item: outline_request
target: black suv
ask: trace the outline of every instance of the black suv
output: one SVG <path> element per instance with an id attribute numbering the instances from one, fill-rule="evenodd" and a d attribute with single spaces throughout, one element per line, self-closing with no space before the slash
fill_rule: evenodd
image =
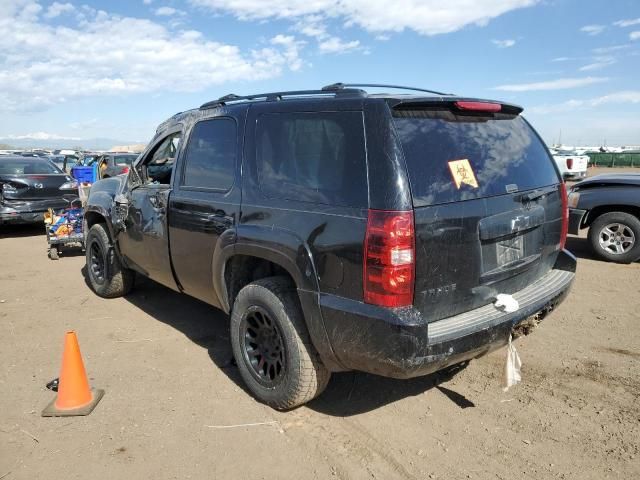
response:
<path id="1" fill-rule="evenodd" d="M 125 295 L 133 287 L 134 271 L 230 313 L 231 344 L 240 373 L 255 397 L 276 408 L 287 409 L 309 401 L 323 391 L 333 371 L 359 370 L 396 378 L 414 377 L 468 361 L 504 345 L 518 326 L 536 324 L 564 298 L 574 278 L 576 261 L 564 248 L 568 222 L 566 190 L 552 157 L 537 134 L 521 115 L 522 108 L 506 103 L 465 98 L 417 89 L 418 95 L 369 94 L 358 85 L 335 84 L 316 91 L 281 92 L 241 97 L 230 95 L 174 116 L 160 125 L 154 138 L 128 174 L 94 183 L 86 210 L 88 282 L 100 297 Z M 502 309 L 495 304 L 498 294 L 512 295 L 518 310 Z"/>

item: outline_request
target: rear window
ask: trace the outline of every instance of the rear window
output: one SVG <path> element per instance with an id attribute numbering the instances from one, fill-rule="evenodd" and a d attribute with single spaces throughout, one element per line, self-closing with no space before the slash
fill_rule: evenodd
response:
<path id="1" fill-rule="evenodd" d="M 25 158 L 24 160 L 20 159 L 14 159 L 6 160 L 0 159 L 0 174 L 11 175 L 49 174 L 62 174 L 63 172 L 54 164 L 51 161 L 32 158 L 32 159 Z"/>
<path id="2" fill-rule="evenodd" d="M 268 197 L 339 206 L 367 207 L 366 164 L 363 119 L 362 112 L 310 112 L 306 113 L 285 113 L 263 114 L 258 118 L 256 132 L 258 177 L 261 191 Z"/>
<path id="3" fill-rule="evenodd" d="M 448 110 L 393 110 L 394 122 L 403 149 L 409 175 L 414 205 L 425 206 L 499 195 L 555 184 L 559 182 L 558 176 L 543 144 L 527 122 L 520 116 L 497 113 L 489 116 L 467 115 L 456 115 Z"/>

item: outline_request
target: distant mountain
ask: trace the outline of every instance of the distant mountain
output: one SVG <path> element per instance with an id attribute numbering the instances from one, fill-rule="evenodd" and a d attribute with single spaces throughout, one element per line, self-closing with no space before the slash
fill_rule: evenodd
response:
<path id="1" fill-rule="evenodd" d="M 83 139 L 79 138 L 66 138 L 54 136 L 42 135 L 35 135 L 31 136 L 15 136 L 4 138 L 0 138 L 0 144 L 5 144 L 17 149 L 29 149 L 33 148 L 56 149 L 70 149 L 74 147 L 81 147 L 85 150 L 108 150 L 114 146 L 121 145 L 146 144 L 148 142 L 142 141 L 130 141 L 118 139 L 100 138 Z"/>

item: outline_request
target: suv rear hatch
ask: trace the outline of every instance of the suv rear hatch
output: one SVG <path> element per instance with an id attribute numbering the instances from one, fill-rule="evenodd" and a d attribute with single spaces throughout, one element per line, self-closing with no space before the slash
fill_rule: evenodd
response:
<path id="1" fill-rule="evenodd" d="M 484 102 L 452 100 L 447 102 L 403 102 L 392 108 L 393 119 L 408 171 L 414 207 L 416 268 L 414 305 L 429 322 L 455 315 L 493 302 L 497 294 L 517 292 L 536 281 L 552 268 L 561 245 L 563 188 L 553 161 L 538 135 L 519 114 L 522 109 L 516 106 Z"/>

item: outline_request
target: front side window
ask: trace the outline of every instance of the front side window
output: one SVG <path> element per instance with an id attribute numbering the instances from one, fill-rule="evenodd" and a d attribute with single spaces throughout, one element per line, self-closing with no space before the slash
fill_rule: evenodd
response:
<path id="1" fill-rule="evenodd" d="M 258 119 L 256 130 L 257 154 L 257 169 L 260 188 L 267 197 L 278 198 L 331 205 L 366 207 L 367 203 L 366 158 L 364 136 L 363 117 L 361 112 L 315 112 L 311 113 L 278 113 L 261 115 Z"/>
<path id="2" fill-rule="evenodd" d="M 181 138 L 181 133 L 177 132 L 166 137 L 147 157 L 146 165 L 147 169 L 147 176 L 149 181 L 164 184 L 169 184 L 171 179 L 172 170 L 174 165 Z"/>
<path id="3" fill-rule="evenodd" d="M 235 121 L 229 118 L 217 118 L 198 122 L 194 127 L 189 139 L 185 156 L 185 165 L 182 184 L 187 187 L 204 188 L 228 191 L 233 186 L 237 147 L 237 130 Z"/>

